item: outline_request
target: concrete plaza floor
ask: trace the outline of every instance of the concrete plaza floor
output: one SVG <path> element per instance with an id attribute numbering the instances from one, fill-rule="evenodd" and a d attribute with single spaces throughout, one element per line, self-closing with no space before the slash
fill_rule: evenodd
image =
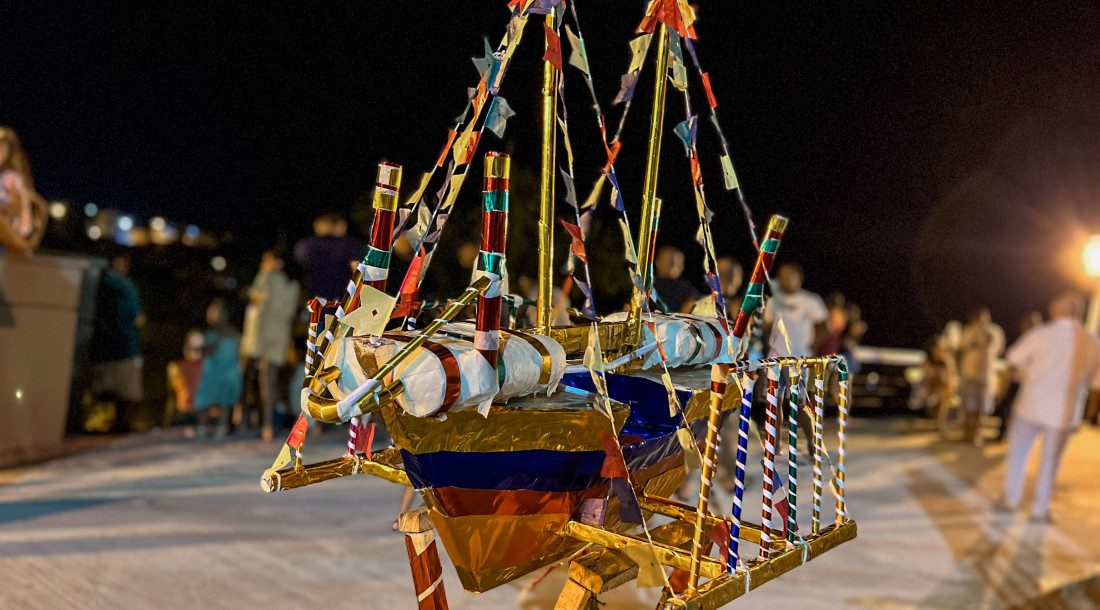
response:
<path id="1" fill-rule="evenodd" d="M 259 491 L 259 475 L 276 453 L 277 444 L 255 441 L 195 442 L 171 432 L 127 436 L 105 447 L 28 468 L 0 472 L 0 608 L 309 608 L 400 609 L 416 607 L 403 541 L 389 529 L 402 489 L 370 477 L 353 477 L 268 496 Z M 1055 492 L 1053 525 L 1034 524 L 1024 514 L 1002 515 L 990 510 L 1003 476 L 1003 445 L 978 448 L 940 441 L 921 421 L 858 417 L 850 428 L 849 510 L 859 523 L 859 538 L 740 599 L 733 607 L 812 608 L 1001 608 L 1021 606 L 1045 593 L 1053 607 L 1091 607 L 1088 590 L 1061 587 L 1096 575 L 1100 560 L 1100 433 L 1090 427 L 1072 438 Z M 530 577 L 481 595 L 465 594 L 444 557 L 445 585 L 452 609 L 495 608 L 551 609 L 563 582 L 563 569 L 556 570 L 534 588 Z M 659 592 L 627 585 L 606 596 L 607 608 L 653 608 Z M 334 434 L 306 445 L 311 460 L 337 456 L 344 439 Z"/>

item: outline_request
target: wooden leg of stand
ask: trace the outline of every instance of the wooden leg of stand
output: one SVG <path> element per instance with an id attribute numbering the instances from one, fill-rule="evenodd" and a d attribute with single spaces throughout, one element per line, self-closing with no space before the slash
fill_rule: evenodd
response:
<path id="1" fill-rule="evenodd" d="M 599 606 L 596 598 L 596 594 L 579 583 L 571 579 L 568 579 L 555 605 L 554 610 L 598 610 Z"/>

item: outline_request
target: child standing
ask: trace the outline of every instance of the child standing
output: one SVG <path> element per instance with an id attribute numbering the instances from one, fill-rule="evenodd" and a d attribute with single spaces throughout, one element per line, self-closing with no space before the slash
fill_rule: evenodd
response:
<path id="1" fill-rule="evenodd" d="M 240 396 L 242 388 L 242 374 L 239 367 L 239 353 L 240 334 L 229 322 L 224 300 L 219 298 L 210 303 L 206 312 L 207 329 L 204 334 L 204 358 L 202 372 L 193 401 L 199 420 L 196 436 L 205 436 L 217 418 L 214 433 L 216 439 L 224 438 L 228 432 L 229 417 Z"/>

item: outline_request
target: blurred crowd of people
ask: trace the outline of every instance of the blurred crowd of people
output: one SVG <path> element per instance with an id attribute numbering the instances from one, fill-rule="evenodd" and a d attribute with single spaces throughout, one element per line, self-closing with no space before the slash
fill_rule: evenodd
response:
<path id="1" fill-rule="evenodd" d="M 1096 426 L 1100 386 L 1100 340 L 1081 325 L 1086 301 L 1077 293 L 1064 293 L 1051 301 L 1047 320 L 1038 312 L 1030 312 L 1019 321 L 1019 339 L 1006 350 L 1005 331 L 993 321 L 987 308 L 976 308 L 966 323 L 952 322 L 930 343 L 923 378 L 911 397 L 910 407 L 935 417 L 941 434 L 947 439 L 959 439 L 980 446 L 988 440 L 1008 440 L 1004 493 L 997 507 L 1008 512 L 1018 509 L 1024 492 L 1028 460 L 1036 439 L 1043 440 L 1031 514 L 1034 520 L 1050 522 L 1049 503 L 1065 446 L 1073 432 L 1087 419 Z M 990 438 L 985 431 L 984 420 L 997 415 L 997 430 Z"/>

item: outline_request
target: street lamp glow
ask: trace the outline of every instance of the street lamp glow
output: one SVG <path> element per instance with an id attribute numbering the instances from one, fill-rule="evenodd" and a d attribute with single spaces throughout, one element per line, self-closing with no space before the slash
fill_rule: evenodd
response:
<path id="1" fill-rule="evenodd" d="M 1086 274 L 1093 279 L 1100 279 L 1100 234 L 1090 237 L 1083 250 L 1082 255 L 1082 259 Z"/>
<path id="2" fill-rule="evenodd" d="M 158 216 L 154 217 L 150 220 L 150 227 L 155 231 L 159 232 L 164 230 L 166 226 L 166 222 L 164 218 Z"/>
<path id="3" fill-rule="evenodd" d="M 87 227 L 87 235 L 90 239 L 94 241 L 100 239 L 102 236 L 102 231 L 100 227 L 95 225 Z"/>
<path id="4" fill-rule="evenodd" d="M 49 205 L 49 215 L 56 220 L 62 220 L 66 217 L 68 210 L 67 206 L 64 203 L 55 201 Z"/>
<path id="5" fill-rule="evenodd" d="M 220 256 L 214 256 L 211 260 L 211 265 L 214 270 L 218 272 L 224 271 L 227 265 L 227 262 L 225 258 L 219 255 Z"/>
<path id="6" fill-rule="evenodd" d="M 122 216 L 118 218 L 117 225 L 120 230 L 125 232 L 133 229 L 134 223 L 133 219 L 129 216 Z"/>
<path id="7" fill-rule="evenodd" d="M 90 218 L 94 218 L 98 213 L 98 206 L 94 203 L 90 202 L 84 205 L 84 214 Z"/>

